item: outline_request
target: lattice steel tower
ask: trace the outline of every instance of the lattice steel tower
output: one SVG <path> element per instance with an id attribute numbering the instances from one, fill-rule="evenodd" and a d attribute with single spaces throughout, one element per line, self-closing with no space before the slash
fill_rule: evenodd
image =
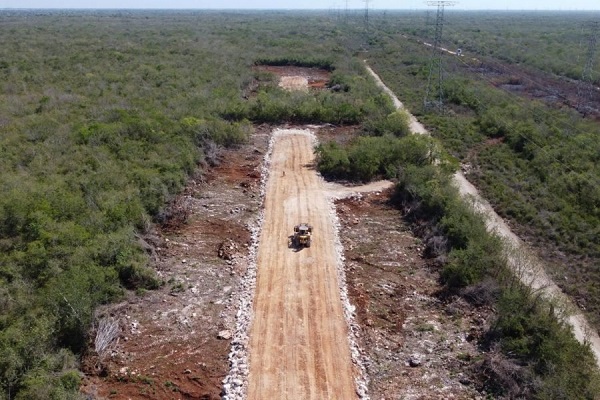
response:
<path id="1" fill-rule="evenodd" d="M 364 23 L 365 35 L 367 36 L 367 40 L 368 40 L 369 32 L 369 3 L 373 0 L 363 0 L 365 4 Z"/>
<path id="2" fill-rule="evenodd" d="M 588 23 L 588 25 L 591 31 L 589 37 L 586 61 L 578 87 L 578 104 L 577 108 L 586 116 L 586 110 L 590 108 L 589 103 L 592 99 L 593 81 L 592 73 L 593 69 L 595 55 L 600 27 L 600 23 L 596 21 Z"/>
<path id="3" fill-rule="evenodd" d="M 438 0 L 434 1 L 427 1 L 427 5 L 433 6 L 437 6 L 437 15 L 436 19 L 434 43 L 432 45 L 432 53 L 430 61 L 427 87 L 424 99 L 424 106 L 426 109 L 435 107 L 439 113 L 443 110 L 443 76 L 442 59 L 443 51 L 441 46 L 441 42 L 444 22 L 444 8 L 447 6 L 452 6 L 456 4 L 456 1 L 446 0 Z M 437 101 L 432 100 L 435 90 L 434 91 L 437 82 Z"/>
<path id="4" fill-rule="evenodd" d="M 350 0 L 345 0 L 345 6 L 344 23 L 347 24 L 348 22 L 348 1 Z"/>
<path id="5" fill-rule="evenodd" d="M 370 43 L 369 17 L 369 3 L 374 0 L 361 0 L 365 3 L 364 18 L 364 22 L 363 20 L 364 26 L 364 42 L 363 46 L 364 46 L 363 50 L 368 51 Z"/>

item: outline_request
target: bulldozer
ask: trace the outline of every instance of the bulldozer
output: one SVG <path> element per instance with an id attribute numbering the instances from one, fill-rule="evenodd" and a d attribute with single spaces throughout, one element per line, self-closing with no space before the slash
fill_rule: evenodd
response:
<path id="1" fill-rule="evenodd" d="M 307 248 L 311 246 L 312 226 L 307 223 L 302 223 L 295 226 L 294 229 L 294 235 L 290 237 L 290 241 L 289 246 L 297 248 L 307 247 Z"/>

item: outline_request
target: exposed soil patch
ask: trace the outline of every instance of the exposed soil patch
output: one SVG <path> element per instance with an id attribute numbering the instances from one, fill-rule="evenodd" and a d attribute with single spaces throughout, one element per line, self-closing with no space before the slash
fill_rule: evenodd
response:
<path id="1" fill-rule="evenodd" d="M 300 76 L 284 76 L 279 79 L 279 86 L 287 90 L 294 91 L 304 91 L 308 92 L 309 88 L 308 84 L 308 80 L 304 77 Z"/>
<path id="2" fill-rule="evenodd" d="M 104 315 L 111 316 L 118 321 L 120 332 L 111 349 L 101 358 L 94 354 L 87 356 L 83 363 L 86 377 L 81 391 L 95 398 L 126 399 L 220 399 L 221 382 L 229 370 L 228 357 L 237 304 L 235 297 L 242 277 L 245 271 L 250 235 L 247 225 L 256 215 L 259 205 L 260 164 L 266 149 L 268 136 L 261 128 L 248 146 L 222 152 L 221 165 L 211 170 L 198 181 L 191 181 L 183 195 L 190 208 L 188 223 L 155 234 L 153 242 L 156 258 L 154 265 L 158 275 L 166 282 L 162 288 L 139 296 L 132 294 L 123 303 L 110 306 L 101 311 Z"/>
<path id="3" fill-rule="evenodd" d="M 278 66 L 260 65 L 254 67 L 255 70 L 273 73 L 280 78 L 280 81 L 288 81 L 290 77 L 295 77 L 298 79 L 302 78 L 306 80 L 308 87 L 314 89 L 322 89 L 326 87 L 330 79 L 331 73 L 327 70 L 316 68 L 289 66 Z"/>
<path id="4" fill-rule="evenodd" d="M 338 126 L 327 124 L 318 128 L 317 134 L 319 142 L 323 144 L 330 141 L 333 141 L 341 145 L 348 143 L 352 140 L 356 138 L 358 126 Z"/>
<path id="5" fill-rule="evenodd" d="M 340 235 L 345 251 L 348 289 L 351 301 L 356 307 L 356 319 L 361 328 L 361 346 L 368 360 L 367 372 L 370 378 L 369 393 L 372 399 L 471 399 L 484 398 L 486 393 L 477 390 L 480 386 L 475 370 L 483 355 L 476 344 L 485 330 L 486 318 L 491 314 L 490 310 L 477 308 L 456 297 L 444 299 L 440 296 L 441 287 L 438 281 L 438 274 L 422 256 L 423 246 L 404 223 L 400 212 L 388 204 L 389 193 L 375 193 L 337 201 L 336 205 L 342 225 Z"/>
<path id="6" fill-rule="evenodd" d="M 600 89 L 588 83 L 583 83 L 564 77 L 554 75 L 537 70 L 531 71 L 523 66 L 488 60 L 482 62 L 475 60 L 470 63 L 468 67 L 469 71 L 484 76 L 493 85 L 506 91 L 533 99 L 540 100 L 558 107 L 569 107 L 596 119 L 600 119 Z M 579 96 L 584 93 L 583 97 Z"/>

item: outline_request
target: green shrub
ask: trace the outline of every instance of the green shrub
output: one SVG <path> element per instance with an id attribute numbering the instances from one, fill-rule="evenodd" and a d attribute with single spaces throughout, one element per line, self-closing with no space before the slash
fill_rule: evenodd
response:
<path id="1" fill-rule="evenodd" d="M 318 170 L 326 177 L 362 181 L 369 181 L 375 177 L 396 178 L 402 169 L 411 165 L 425 165 L 431 162 L 435 144 L 431 139 L 425 136 L 408 136 L 400 138 L 388 135 L 381 137 L 356 137 L 345 149 L 332 141 L 316 148 Z"/>
<path id="2" fill-rule="evenodd" d="M 85 397 L 78 392 L 81 379 L 77 371 L 70 371 L 65 373 L 58 378 L 56 378 L 48 374 L 47 371 L 42 369 L 28 373 L 23 382 L 23 386 L 14 400 L 81 400 Z"/>
<path id="3" fill-rule="evenodd" d="M 482 236 L 471 236 L 468 245 L 464 248 L 452 248 L 448 256 L 448 262 L 443 268 L 441 272 L 441 277 L 444 283 L 451 289 L 461 288 L 481 282 L 486 276 L 494 276 L 503 268 L 500 241 L 498 238 L 489 236 L 486 233 Z"/>
<path id="4" fill-rule="evenodd" d="M 244 143 L 247 141 L 252 131 L 252 124 L 247 120 L 243 119 L 238 122 L 231 122 L 213 118 L 209 119 L 200 119 L 193 117 L 187 117 L 181 120 L 181 130 L 187 135 L 193 137 L 194 141 L 200 146 L 204 145 L 208 142 L 213 142 L 224 147 L 228 147 Z"/>
<path id="5" fill-rule="evenodd" d="M 450 175 L 444 172 L 432 165 L 421 167 L 413 165 L 409 165 L 404 167 L 400 176 L 394 197 L 395 202 L 401 207 L 408 211 L 407 216 L 410 220 L 415 220 L 424 218 L 435 223 L 443 216 L 446 208 L 446 203 L 456 196 L 456 189 L 450 185 Z"/>
<path id="6" fill-rule="evenodd" d="M 283 56 L 281 57 L 274 57 L 260 58 L 255 61 L 255 65 L 289 66 L 308 67 L 314 67 L 324 69 L 332 72 L 335 68 L 332 60 L 328 59 L 312 58 L 305 59 L 292 56 Z"/>
<path id="7" fill-rule="evenodd" d="M 398 110 L 376 120 L 371 119 L 365 123 L 365 130 L 370 134 L 378 136 L 391 135 L 399 137 L 405 136 L 411 133 L 409 127 L 409 115 L 404 111 Z"/>
<path id="8" fill-rule="evenodd" d="M 76 370 L 70 370 L 72 371 L 67 371 L 62 374 L 59 379 L 60 380 L 60 384 L 66 391 L 71 392 L 76 392 L 79 388 L 81 383 L 81 379 L 80 372 Z"/>
<path id="9" fill-rule="evenodd" d="M 334 142 L 328 142 L 325 144 L 319 144 L 315 150 L 317 157 L 317 167 L 320 173 L 329 178 L 346 178 L 349 173 L 350 162 L 348 156 L 347 151 Z"/>
<path id="10" fill-rule="evenodd" d="M 126 287 L 131 289 L 138 288 L 142 288 L 151 290 L 159 288 L 162 284 L 161 280 L 158 279 L 154 271 L 142 265 L 137 265 L 132 263 L 130 264 L 126 264 L 118 268 L 119 277 L 121 281 Z"/>
<path id="11" fill-rule="evenodd" d="M 600 375 L 596 368 L 595 359 L 589 348 L 577 342 L 569 326 L 557 319 L 550 304 L 519 285 L 505 289 L 498 303 L 498 316 L 489 334 L 500 342 L 504 351 L 531 366 L 541 380 L 535 384 L 536 398 L 543 399 L 596 399 L 600 389 Z"/>
<path id="12" fill-rule="evenodd" d="M 382 162 L 383 155 L 380 148 L 378 148 L 377 143 L 366 138 L 360 138 L 358 143 L 352 146 L 348 155 L 350 166 L 350 175 L 355 179 L 367 182 L 374 178 L 377 173 L 380 169 Z"/>

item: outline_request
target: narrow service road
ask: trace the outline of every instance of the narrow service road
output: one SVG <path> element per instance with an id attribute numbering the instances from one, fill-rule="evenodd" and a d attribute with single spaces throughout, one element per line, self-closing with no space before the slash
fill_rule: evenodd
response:
<path id="1" fill-rule="evenodd" d="M 249 355 L 248 399 L 316 399 L 357 399 L 346 323 L 343 312 L 336 269 L 339 262 L 335 249 L 335 233 L 324 184 L 313 168 L 314 158 L 312 136 L 307 131 L 290 129 L 275 132 L 270 175 L 266 187 L 264 216 L 257 257 L 257 277 L 252 324 L 250 330 Z M 298 250 L 288 247 L 288 236 L 292 235 L 294 226 L 302 222 L 313 225 L 313 239 L 311 247 Z"/>

